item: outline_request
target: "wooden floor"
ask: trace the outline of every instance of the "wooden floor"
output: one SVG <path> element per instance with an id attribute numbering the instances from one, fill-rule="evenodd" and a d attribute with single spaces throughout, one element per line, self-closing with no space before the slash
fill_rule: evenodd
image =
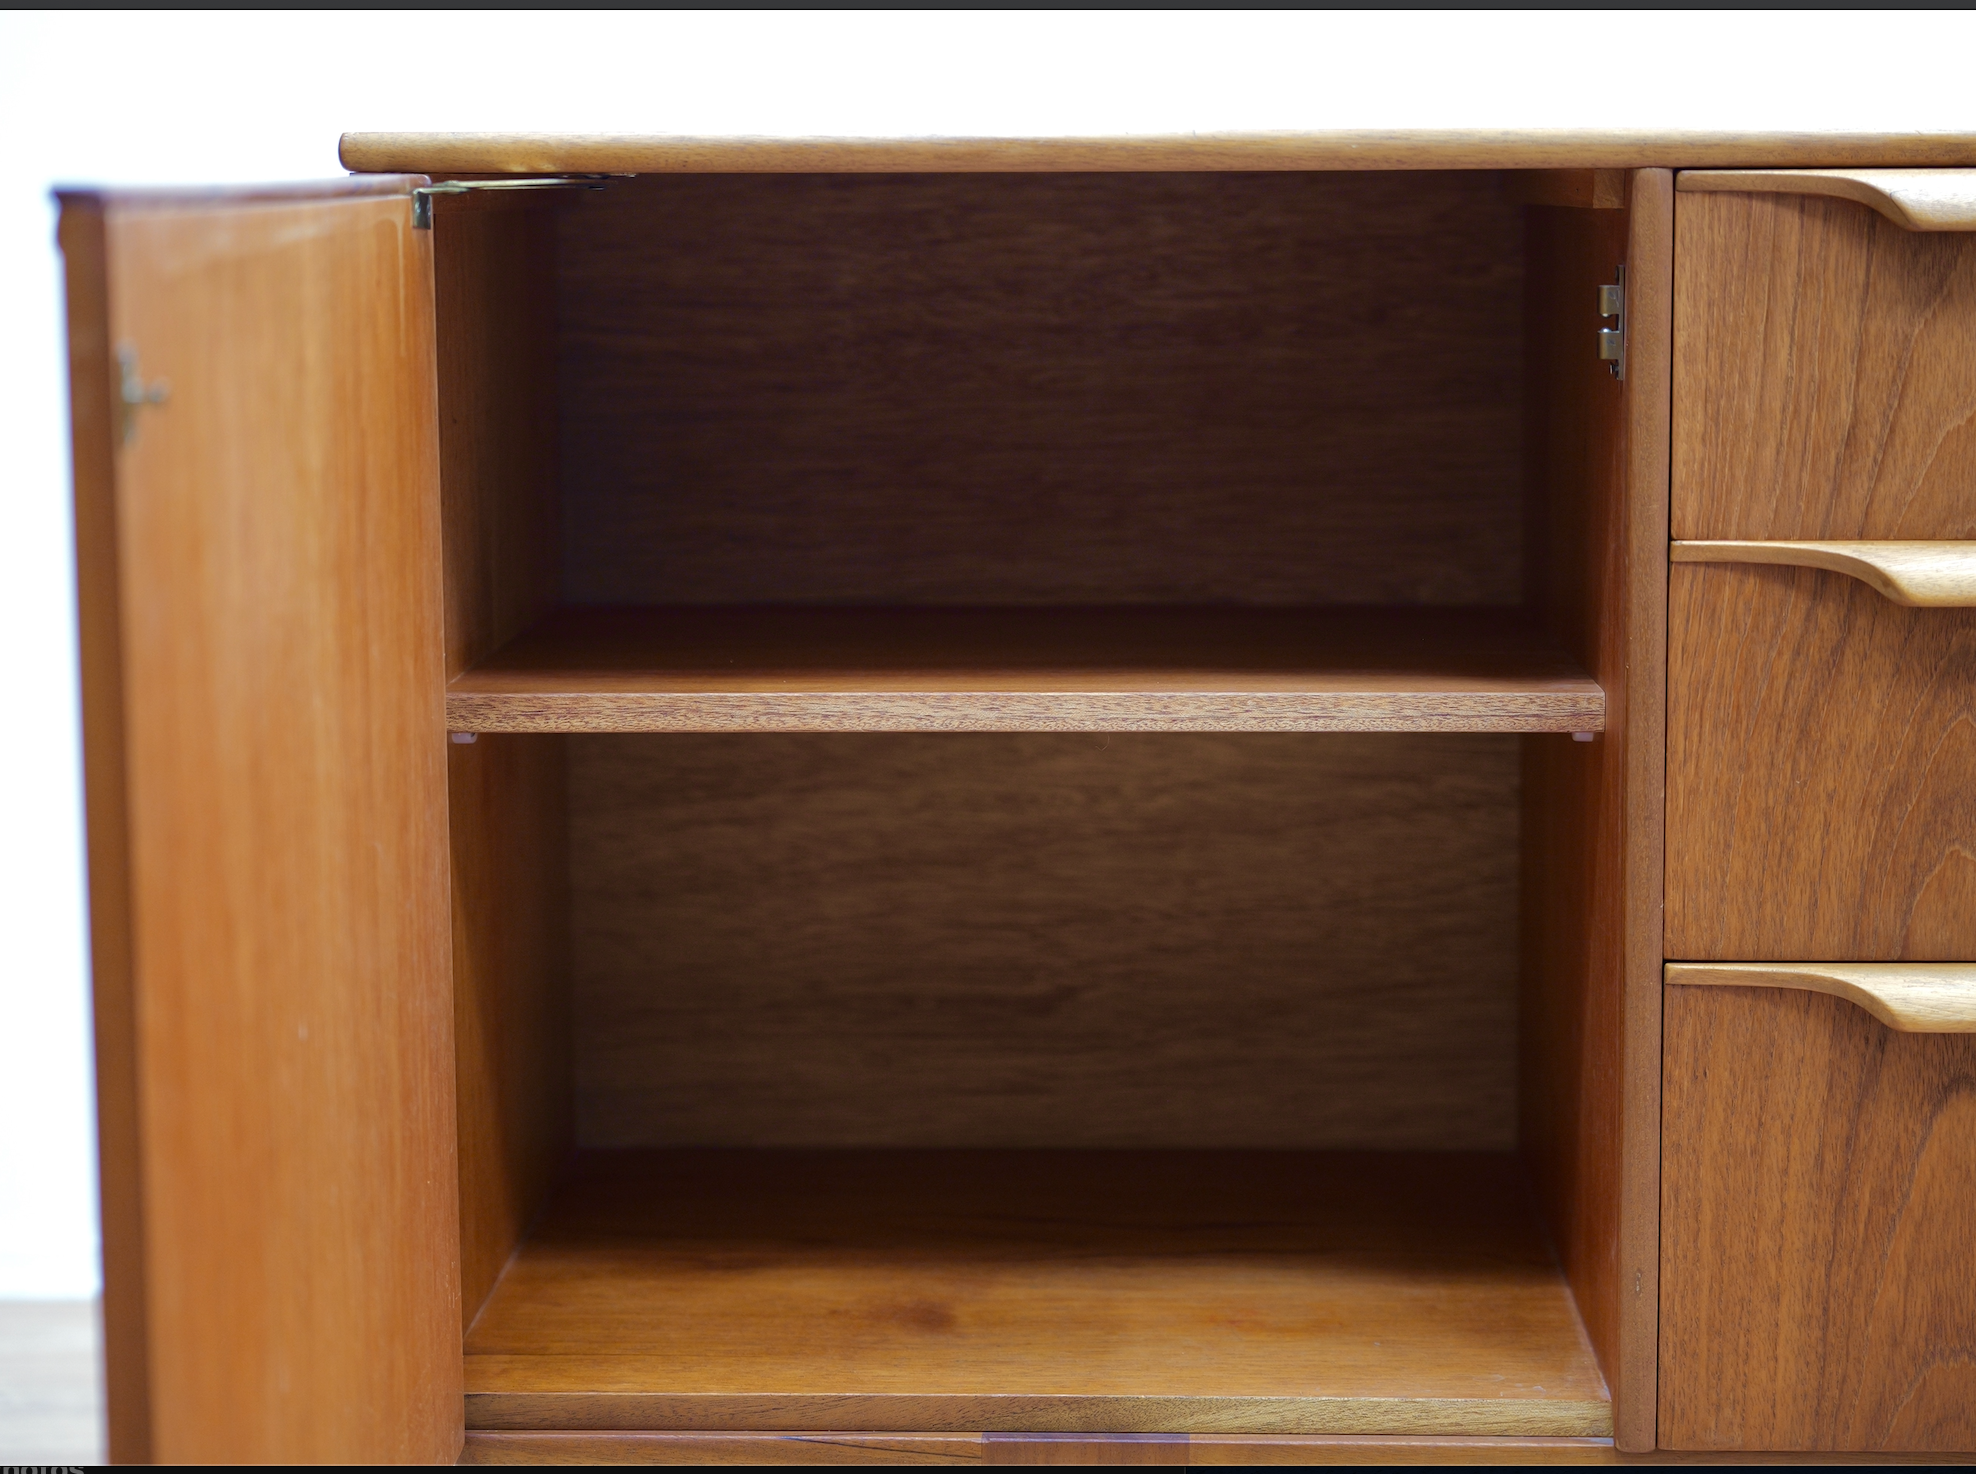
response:
<path id="1" fill-rule="evenodd" d="M 453 682 L 448 694 L 448 725 L 459 731 L 1010 730 L 1600 731 L 1604 725 L 1604 692 L 1557 644 L 1515 610 L 1426 608 L 810 608 L 806 607 L 565 609 Z"/>
<path id="2" fill-rule="evenodd" d="M 1612 1429 L 1606 1388 L 1532 1213 L 1514 1159 L 1491 1154 L 732 1151 L 586 1154 L 472 1326 L 466 1345 L 469 1430 L 592 1429 L 1437 1434 L 1605 1438 Z"/>

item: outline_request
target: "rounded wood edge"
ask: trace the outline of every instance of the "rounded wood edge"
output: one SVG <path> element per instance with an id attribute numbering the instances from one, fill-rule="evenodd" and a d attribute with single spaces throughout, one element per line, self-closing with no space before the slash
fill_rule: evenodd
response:
<path id="1" fill-rule="evenodd" d="M 1831 963 L 1819 964 L 1743 963 L 1668 963 L 1663 974 L 1668 985 L 1764 987 L 1816 992 L 1850 1002 L 1895 1031 L 1913 1033 L 1976 1033 L 1976 964 Z"/>
<path id="2" fill-rule="evenodd" d="M 407 170 L 444 173 L 989 172 L 1627 168 L 1721 166 L 1976 165 L 1976 134 L 1758 133 L 1566 130 L 1356 130 L 1045 138 L 977 137 L 811 138 L 371 132 L 344 133 L 338 147 L 342 165 L 356 172 Z"/>
<path id="3" fill-rule="evenodd" d="M 1678 188 L 1687 192 L 1771 193 L 1842 198 L 1871 208 L 1894 223 L 1910 231 L 1976 231 L 1976 170 L 1947 168 L 1925 169 L 1866 169 L 1740 170 L 1688 170 L 1679 175 Z"/>
<path id="4" fill-rule="evenodd" d="M 1976 541 L 1799 541 L 1683 540 L 1670 543 L 1670 560 L 1677 563 L 1722 564 L 1758 564 L 1816 568 L 1849 576 L 1865 583 L 1897 605 L 1926 608 L 1976 608 Z"/>

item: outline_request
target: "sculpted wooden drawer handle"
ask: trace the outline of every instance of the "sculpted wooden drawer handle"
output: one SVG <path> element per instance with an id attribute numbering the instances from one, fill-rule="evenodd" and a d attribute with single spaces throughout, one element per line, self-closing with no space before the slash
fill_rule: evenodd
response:
<path id="1" fill-rule="evenodd" d="M 1894 1030 L 1919 1033 L 1976 1033 L 1976 964 L 1836 963 L 1668 963 L 1664 975 L 1668 984 L 1787 988 L 1822 993 L 1852 1002 Z"/>
<path id="2" fill-rule="evenodd" d="M 1677 177 L 1677 190 L 1694 192 L 1778 193 L 1840 197 L 1866 205 L 1906 229 L 1918 231 L 1976 231 L 1976 169 L 1911 169 L 1703 170 L 1682 171 Z"/>
<path id="3" fill-rule="evenodd" d="M 1819 568 L 1846 574 L 1867 583 L 1893 602 L 1914 607 L 1976 607 L 1976 541 L 1677 541 L 1671 544 L 1671 561 L 1694 563 L 1760 563 Z"/>

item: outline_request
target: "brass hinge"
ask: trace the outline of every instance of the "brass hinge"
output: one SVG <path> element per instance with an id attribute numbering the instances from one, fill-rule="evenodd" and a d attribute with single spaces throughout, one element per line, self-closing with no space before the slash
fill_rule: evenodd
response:
<path id="1" fill-rule="evenodd" d="M 453 180 L 417 187 L 413 191 L 413 229 L 428 230 L 432 227 L 432 198 L 441 195 L 457 195 L 485 191 L 570 188 L 601 190 L 609 178 L 630 176 L 588 175 L 571 175 L 485 180 Z"/>
<path id="2" fill-rule="evenodd" d="M 1616 283 L 1601 285 L 1598 289 L 1598 313 L 1601 318 L 1613 320 L 1615 326 L 1599 329 L 1597 335 L 1598 358 L 1606 363 L 1614 377 L 1623 380 L 1625 376 L 1625 343 L 1626 329 L 1625 306 L 1625 267 L 1622 263 L 1616 270 Z"/>

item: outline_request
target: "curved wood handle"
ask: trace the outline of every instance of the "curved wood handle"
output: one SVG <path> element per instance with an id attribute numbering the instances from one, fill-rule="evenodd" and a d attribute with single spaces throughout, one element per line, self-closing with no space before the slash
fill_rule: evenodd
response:
<path id="1" fill-rule="evenodd" d="M 1840 197 L 1864 204 L 1906 229 L 1917 231 L 1976 231 L 1976 169 L 1916 169 L 1686 170 L 1677 175 L 1677 190 L 1693 192 L 1786 193 Z"/>
<path id="2" fill-rule="evenodd" d="M 1697 563 L 1758 563 L 1820 568 L 1846 574 L 1867 583 L 1893 602 L 1914 607 L 1976 607 L 1976 541 L 1704 541 L 1690 540 L 1671 543 L 1671 561 Z"/>
<path id="3" fill-rule="evenodd" d="M 1664 975 L 1668 984 L 1787 988 L 1822 993 L 1849 1001 L 1896 1031 L 1920 1033 L 1976 1033 L 1976 964 L 1842 963 L 1668 963 Z"/>

